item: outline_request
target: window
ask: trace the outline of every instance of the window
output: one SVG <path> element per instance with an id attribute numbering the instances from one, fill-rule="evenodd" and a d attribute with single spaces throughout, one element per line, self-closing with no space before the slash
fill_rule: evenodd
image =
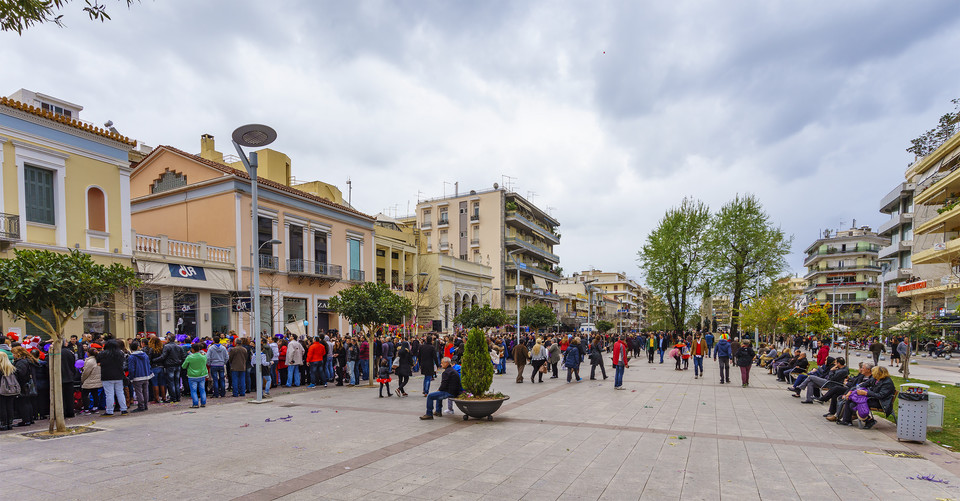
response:
<path id="1" fill-rule="evenodd" d="M 25 331 L 27 337 L 32 337 L 39 336 L 44 341 L 49 340 L 49 335 L 35 326 L 31 323 L 27 321 Z M 55 325 L 56 321 L 52 312 L 50 309 L 44 308 L 41 312 L 40 316 L 52 325 Z"/>
<path id="2" fill-rule="evenodd" d="M 303 272 L 305 269 L 303 261 L 304 257 L 303 246 L 304 248 L 303 230 L 302 226 L 290 224 L 287 246 L 289 255 L 289 271 L 298 272 Z"/>
<path id="3" fill-rule="evenodd" d="M 42 110 L 47 111 L 70 118 L 73 116 L 71 110 L 62 108 L 62 107 L 47 103 L 41 101 L 41 106 Z"/>
<path id="4" fill-rule="evenodd" d="M 901 229 L 901 241 L 908 241 L 913 240 L 913 232 L 912 223 L 905 223 Z"/>
<path id="5" fill-rule="evenodd" d="M 153 183 L 151 190 L 152 193 L 158 193 L 181 187 L 187 185 L 187 179 L 185 175 L 167 170 Z"/>
<path id="6" fill-rule="evenodd" d="M 448 211 L 444 209 L 440 211 L 438 224 L 447 224 L 449 223 L 448 216 Z"/>
<path id="7" fill-rule="evenodd" d="M 905 253 L 900 256 L 900 268 L 908 269 L 912 268 L 912 263 L 911 254 L 908 252 Z"/>
<path id="8" fill-rule="evenodd" d="M 376 252 L 376 256 L 379 257 L 385 257 L 386 255 L 385 250 L 381 249 L 377 249 Z"/>
<path id="9" fill-rule="evenodd" d="M 327 234 L 324 232 L 314 232 L 314 259 L 317 264 L 327 264 Z"/>
<path id="10" fill-rule="evenodd" d="M 111 302 L 107 301 L 102 303 L 95 305 L 85 309 L 83 315 L 83 333 L 114 333 L 113 328 L 110 311 L 113 306 Z"/>
<path id="11" fill-rule="evenodd" d="M 267 217 L 259 216 L 258 219 L 258 249 L 260 255 L 273 256 L 273 245 L 264 245 L 268 242 L 273 239 L 273 220 Z"/>
<path id="12" fill-rule="evenodd" d="M 230 330 L 231 300 L 230 295 L 211 294 L 211 326 L 214 333 L 218 333 L 226 335 Z"/>
<path id="13" fill-rule="evenodd" d="M 93 231 L 106 232 L 106 228 L 105 199 L 103 191 L 95 187 L 89 187 L 87 194 L 87 205 L 88 229 Z"/>
<path id="14" fill-rule="evenodd" d="M 473 205 L 473 215 L 474 217 L 478 217 L 479 215 L 479 203 L 475 202 Z"/>
<path id="15" fill-rule="evenodd" d="M 391 257 L 392 255 L 392 259 L 399 259 L 399 253 L 395 252 L 392 252 Z"/>
<path id="16" fill-rule="evenodd" d="M 54 187 L 53 183 L 54 175 L 53 171 L 38 168 L 27 165 L 24 170 L 26 221 L 51 225 L 55 224 Z"/>
<path id="17" fill-rule="evenodd" d="M 146 290 L 136 291 L 135 296 L 136 326 L 137 333 L 150 334 L 158 334 L 160 327 L 160 319 L 159 290 Z"/>
<path id="18" fill-rule="evenodd" d="M 361 269 L 361 243 L 359 240 L 351 239 L 349 241 L 349 257 L 350 261 L 349 265 L 350 275 L 350 280 L 357 281 L 363 281 L 363 275 Z"/>

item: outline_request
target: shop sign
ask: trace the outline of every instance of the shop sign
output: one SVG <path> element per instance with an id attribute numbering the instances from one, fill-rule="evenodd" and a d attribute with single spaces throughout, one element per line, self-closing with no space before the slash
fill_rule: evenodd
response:
<path id="1" fill-rule="evenodd" d="M 204 269 L 202 267 L 173 264 L 168 264 L 171 277 L 176 278 L 181 278 L 197 280 L 206 280 Z"/>
<path id="2" fill-rule="evenodd" d="M 317 303 L 317 313 L 330 313 L 331 311 L 329 308 L 329 299 L 319 299 Z"/>
<path id="3" fill-rule="evenodd" d="M 906 284 L 897 287 L 897 293 L 900 293 L 908 291 L 923 289 L 927 287 L 927 281 L 923 280 L 925 281 L 920 281 Z"/>

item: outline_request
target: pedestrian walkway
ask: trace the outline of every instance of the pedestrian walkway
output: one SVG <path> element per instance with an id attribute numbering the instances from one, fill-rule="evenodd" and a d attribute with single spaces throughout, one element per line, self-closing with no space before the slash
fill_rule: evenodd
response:
<path id="1" fill-rule="evenodd" d="M 670 364 L 651 364 L 637 360 L 625 374 L 625 391 L 613 391 L 613 379 L 567 383 L 561 378 L 516 385 L 514 367 L 494 379 L 494 389 L 512 396 L 492 421 L 462 421 L 460 413 L 425 422 L 416 418 L 426 410 L 423 396 L 377 398 L 375 388 L 331 388 L 292 393 L 275 392 L 273 403 L 213 402 L 204 409 L 97 419 L 92 425 L 105 431 L 42 442 L 9 433 L 0 435 L 0 467 L 4 472 L 3 496 L 13 499 L 307 499 L 641 499 L 960 499 L 960 456 L 932 445 L 898 443 L 892 434 L 895 425 L 882 420 L 873 431 L 839 426 L 823 420 L 824 406 L 798 404 L 773 377 L 755 370 L 749 388 L 741 388 L 735 373 L 732 385 L 720 385 L 715 365 L 707 362 L 707 378 L 694 380 L 692 370 L 675 372 Z M 923 459 L 888 456 L 886 450 L 917 452 Z M 917 478 L 926 474 L 950 483 L 939 483 Z M 409 388 L 419 388 L 416 377 Z"/>

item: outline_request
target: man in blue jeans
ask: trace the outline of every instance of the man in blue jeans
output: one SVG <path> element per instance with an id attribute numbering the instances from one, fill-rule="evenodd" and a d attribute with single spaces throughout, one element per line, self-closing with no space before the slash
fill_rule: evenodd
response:
<path id="1" fill-rule="evenodd" d="M 627 353 L 628 347 L 624 341 L 624 337 L 621 335 L 614 345 L 612 354 L 613 358 L 613 362 L 615 369 L 615 375 L 614 390 L 623 390 L 623 377 L 625 368 L 627 364 Z"/>
<path id="2" fill-rule="evenodd" d="M 420 417 L 421 420 L 431 420 L 436 416 L 442 416 L 442 403 L 443 399 L 458 397 L 462 391 L 460 376 L 452 366 L 450 358 L 444 357 L 441 361 L 441 366 L 444 370 L 442 377 L 440 386 L 438 391 L 430 393 L 427 398 L 427 403 L 426 414 Z M 435 409 L 431 415 L 432 406 Z"/>

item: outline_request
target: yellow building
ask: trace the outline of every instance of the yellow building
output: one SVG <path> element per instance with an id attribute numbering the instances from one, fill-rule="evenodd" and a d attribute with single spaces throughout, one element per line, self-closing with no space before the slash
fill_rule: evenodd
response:
<path id="1" fill-rule="evenodd" d="M 897 296 L 910 302 L 909 311 L 931 315 L 940 312 L 950 314 L 957 310 L 960 287 L 960 238 L 960 201 L 960 132 L 950 138 L 930 154 L 918 160 L 908 168 L 905 174 L 908 182 L 915 185 L 913 198 L 914 208 L 911 253 L 906 253 L 908 273 L 896 287 Z"/>
<path id="2" fill-rule="evenodd" d="M 597 293 L 602 294 L 610 298 L 616 307 L 612 317 L 605 319 L 613 322 L 622 328 L 622 332 L 632 332 L 639 331 L 644 322 L 645 306 L 645 298 L 644 289 L 635 281 L 622 272 L 607 272 L 592 269 L 573 274 L 573 279 L 596 289 Z"/>
<path id="3" fill-rule="evenodd" d="M 129 176 L 131 172 L 129 154 L 135 142 L 115 132 L 96 127 L 80 119 L 81 106 L 49 96 L 22 89 L 9 98 L 0 98 L 0 242 L 0 258 L 12 258 L 16 249 L 46 249 L 61 252 L 78 249 L 92 256 L 95 262 L 105 265 L 120 263 L 130 266 L 132 254 Z M 66 335 L 78 335 L 84 332 L 108 332 L 123 337 L 131 337 L 134 332 L 132 296 L 118 294 L 113 300 L 77 313 L 76 320 L 66 324 Z M 3 314 L 0 318 L 0 326 L 4 331 L 41 335 L 33 326 Z"/>
<path id="4" fill-rule="evenodd" d="M 232 330 L 250 336 L 249 294 L 253 284 L 251 257 L 256 256 L 261 268 L 261 322 L 257 330 L 261 333 L 303 332 L 313 335 L 333 329 L 343 332 L 349 328 L 346 320 L 328 309 L 328 300 L 346 286 L 374 279 L 375 255 L 374 218 L 341 203 L 339 192 L 320 182 L 294 184 L 289 157 L 272 149 L 259 150 L 259 196 L 257 220 L 257 241 L 251 244 L 251 181 L 246 172 L 222 163 L 231 159 L 216 152 L 213 135 L 201 137 L 201 155 L 194 155 L 169 146 L 160 146 L 138 164 L 131 177 L 133 227 L 137 232 L 138 269 L 151 277 L 139 294 L 138 314 L 144 331 L 172 332 L 201 336 Z M 315 191 L 302 191 L 301 186 Z"/>

